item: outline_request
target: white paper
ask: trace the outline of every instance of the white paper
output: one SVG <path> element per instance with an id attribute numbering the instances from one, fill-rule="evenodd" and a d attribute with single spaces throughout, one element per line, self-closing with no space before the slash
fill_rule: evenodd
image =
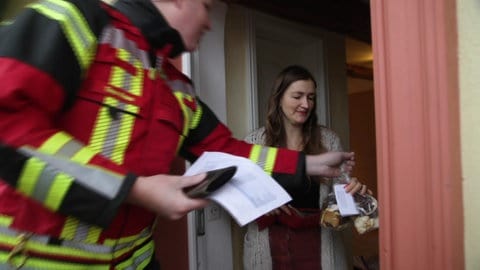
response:
<path id="1" fill-rule="evenodd" d="M 193 175 L 215 169 L 223 168 L 234 165 L 237 166 L 237 171 L 232 179 L 208 197 L 210 199 L 216 202 L 229 212 L 239 225 L 242 226 L 271 211 L 289 202 L 291 198 L 287 192 L 271 177 L 264 172 L 259 166 L 248 159 L 220 152 L 204 152 L 187 170 L 185 175 Z"/>
<path id="2" fill-rule="evenodd" d="M 344 188 L 345 184 L 336 184 L 338 185 L 334 185 L 334 191 L 338 207 L 339 207 L 339 211 L 342 216 L 348 216 L 360 214 L 357 208 L 352 195 L 346 192 Z"/>

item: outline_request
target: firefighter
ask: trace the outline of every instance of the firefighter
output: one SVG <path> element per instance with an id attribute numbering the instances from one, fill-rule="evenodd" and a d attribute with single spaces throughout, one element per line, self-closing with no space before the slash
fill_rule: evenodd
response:
<path id="1" fill-rule="evenodd" d="M 248 144 L 233 138 L 230 132 L 195 94 L 190 80 L 168 61 L 183 52 L 195 50 L 202 35 L 210 29 L 209 11 L 213 0 L 123 0 L 103 2 L 95 0 L 40 0 L 32 3 L 9 24 L 0 29 L 0 269 L 9 264 L 12 268 L 34 269 L 155 269 L 151 228 L 157 216 L 172 219 L 180 218 L 190 211 L 207 206 L 206 199 L 190 199 L 182 192 L 183 188 L 202 181 L 204 174 L 189 177 L 167 175 L 173 160 L 178 156 L 193 161 L 205 151 L 220 151 L 249 158 L 257 163 L 287 189 L 299 185 L 306 175 L 339 176 L 340 168 L 350 171 L 354 164 L 353 153 L 335 152 L 312 156 L 289 150 Z"/>

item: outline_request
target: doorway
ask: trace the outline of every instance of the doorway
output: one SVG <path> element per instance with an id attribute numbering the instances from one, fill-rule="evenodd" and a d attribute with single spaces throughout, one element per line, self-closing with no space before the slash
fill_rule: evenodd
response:
<path id="1" fill-rule="evenodd" d="M 348 85 L 350 141 L 351 150 L 355 151 L 357 160 L 353 174 L 364 183 L 372 190 L 374 197 L 378 198 L 377 185 L 377 170 L 375 124 L 374 92 L 373 71 L 373 59 L 372 48 L 370 44 L 347 37 L 345 40 L 346 48 L 347 78 Z M 379 252 L 379 231 L 375 230 L 362 235 L 353 231 L 353 243 L 354 265 L 359 269 L 368 269 L 370 270 L 379 269 L 378 250 Z"/>
<path id="2" fill-rule="evenodd" d="M 317 112 L 320 124 L 326 125 L 336 131 L 340 135 L 344 149 L 350 149 L 357 152 L 358 140 L 352 146 L 350 99 L 348 77 L 360 75 L 347 73 L 346 64 L 349 60 L 348 44 L 345 40 L 345 36 L 268 15 L 238 6 L 230 6 L 227 13 L 226 33 L 227 113 L 227 122 L 236 137 L 242 138 L 250 131 L 264 124 L 266 102 L 274 76 L 284 67 L 290 64 L 301 64 L 311 70 L 317 80 L 319 87 Z M 373 236 L 355 236 L 353 245 L 354 255 L 363 256 L 377 263 L 378 245 L 378 232 Z M 242 269 L 243 234 L 245 229 L 232 226 L 233 235 L 234 269 Z M 362 126 L 370 128 L 369 133 L 362 133 L 366 136 L 373 134 L 369 139 L 369 145 L 375 154 L 375 139 L 373 99 L 373 81 L 370 77 L 366 82 L 368 89 L 368 104 L 363 104 L 370 106 L 369 125 Z M 362 182 L 366 182 L 373 191 L 376 187 L 376 178 L 375 155 L 367 155 L 368 162 L 364 162 L 364 170 L 372 170 L 358 175 Z M 243 120 L 239 120 L 238 114 L 245 116 Z M 362 248 L 366 242 L 372 247 Z M 367 45 L 369 52 L 371 58 L 371 47 Z M 359 100 L 354 96 L 353 101 Z M 238 29 L 248 29 L 243 31 Z"/>

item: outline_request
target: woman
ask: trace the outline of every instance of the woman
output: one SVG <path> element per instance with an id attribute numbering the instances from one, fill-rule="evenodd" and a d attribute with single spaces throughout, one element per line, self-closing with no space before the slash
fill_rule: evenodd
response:
<path id="1" fill-rule="evenodd" d="M 289 191 L 293 200 L 287 205 L 273 211 L 269 214 L 248 225 L 244 246 L 244 266 L 245 270 L 296 269 L 311 269 L 334 270 L 351 269 L 351 257 L 343 241 L 343 233 L 328 229 L 320 228 L 318 220 L 321 205 L 323 200 L 332 189 L 332 184 L 344 179 L 316 179 L 312 177 L 306 186 L 301 189 Z M 248 142 L 270 146 L 285 147 L 295 150 L 302 151 L 308 154 L 342 150 L 339 138 L 334 132 L 324 127 L 317 125 L 317 117 L 315 113 L 316 103 L 316 82 L 310 72 L 301 66 L 293 65 L 285 68 L 276 78 L 268 106 L 266 126 L 255 130 L 244 139 Z M 367 190 L 366 186 L 360 183 L 353 177 L 351 182 L 345 186 L 346 191 L 352 194 L 357 192 L 364 194 Z M 316 214 L 310 214 L 310 218 L 300 219 L 300 224 L 298 217 L 305 214 L 301 210 L 315 210 Z"/>

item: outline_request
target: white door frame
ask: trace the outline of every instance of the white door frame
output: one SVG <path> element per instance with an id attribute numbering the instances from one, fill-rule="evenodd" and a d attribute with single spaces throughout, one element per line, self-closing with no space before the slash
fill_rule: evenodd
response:
<path id="1" fill-rule="evenodd" d="M 197 51 L 192 54 L 187 54 L 183 56 L 182 63 L 182 68 L 186 74 L 191 76 L 195 86 L 196 92 L 199 96 L 215 113 L 219 120 L 226 124 L 227 109 L 226 105 L 224 39 L 224 32 L 225 18 L 227 7 L 225 3 L 215 0 L 211 13 L 212 30 L 204 36 Z M 232 256 L 231 231 L 230 216 L 219 206 L 213 202 L 203 210 L 193 212 L 188 215 L 189 261 L 189 270 L 196 270 L 223 269 L 228 270 L 233 269 Z"/>

